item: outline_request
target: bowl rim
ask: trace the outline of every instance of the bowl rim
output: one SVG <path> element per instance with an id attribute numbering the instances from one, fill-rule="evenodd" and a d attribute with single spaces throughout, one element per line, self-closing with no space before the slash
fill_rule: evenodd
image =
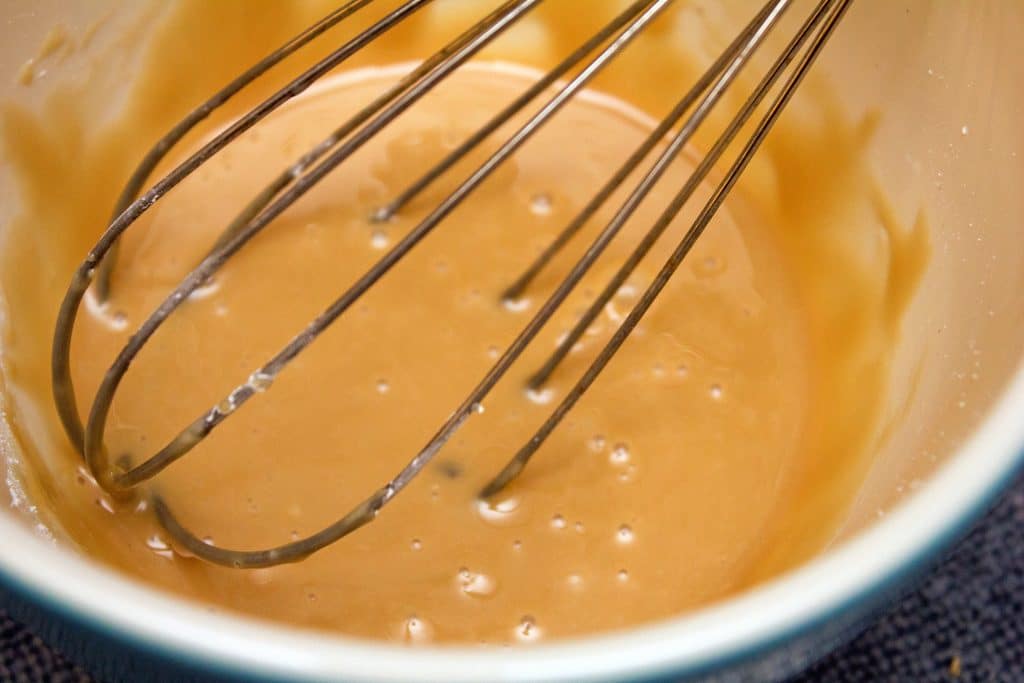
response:
<path id="1" fill-rule="evenodd" d="M 912 574 L 968 528 L 1011 481 L 1024 457 L 1024 368 L 1020 365 L 976 430 L 932 477 L 885 517 L 803 565 L 730 598 L 686 614 L 623 631 L 536 645 L 528 649 L 504 648 L 487 651 L 465 646 L 412 648 L 285 626 L 240 615 L 210 612 L 199 604 L 152 587 L 48 542 L 6 515 L 0 515 L 0 581 L 22 596 L 85 627 L 132 646 L 210 672 L 238 676 L 308 680 L 393 681 L 470 681 L 484 675 L 491 680 L 592 681 L 661 677 L 706 671 L 754 656 L 834 618 Z"/>

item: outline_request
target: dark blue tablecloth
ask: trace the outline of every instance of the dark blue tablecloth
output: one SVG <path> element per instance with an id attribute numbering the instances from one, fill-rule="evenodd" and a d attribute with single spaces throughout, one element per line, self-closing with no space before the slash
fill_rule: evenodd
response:
<path id="1" fill-rule="evenodd" d="M 1024 479 L 1020 480 L 976 529 L 952 551 L 948 558 L 914 591 L 847 647 L 824 660 L 798 679 L 799 683 L 897 682 L 942 681 L 1024 683 Z M 32 633 L 0 613 L 0 682 L 50 682 L 91 681 L 85 672 L 62 657 Z"/>

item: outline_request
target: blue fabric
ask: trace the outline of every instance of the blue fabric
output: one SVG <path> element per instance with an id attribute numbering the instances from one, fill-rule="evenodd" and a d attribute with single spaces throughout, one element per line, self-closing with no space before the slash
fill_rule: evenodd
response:
<path id="1" fill-rule="evenodd" d="M 792 683 L 915 682 L 938 681 L 1024 683 L 1024 479 L 1020 480 L 977 528 L 973 531 L 927 579 L 914 591 L 853 642 L 796 678 Z M 83 670 L 54 651 L 47 644 L 0 612 L 0 683 L 34 683 L 38 681 L 65 683 L 89 683 L 93 681 Z"/>

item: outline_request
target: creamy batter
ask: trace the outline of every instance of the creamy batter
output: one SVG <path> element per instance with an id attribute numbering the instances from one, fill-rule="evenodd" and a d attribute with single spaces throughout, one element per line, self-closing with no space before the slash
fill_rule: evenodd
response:
<path id="1" fill-rule="evenodd" d="M 507 643 L 585 634 L 670 616 L 736 592 L 801 561 L 826 545 L 866 469 L 898 322 L 928 252 L 923 227 L 893 224 L 860 156 L 872 124 L 843 122 L 823 85 L 812 82 L 641 326 L 518 481 L 486 504 L 475 494 L 532 433 L 603 345 L 711 192 L 705 186 L 541 392 L 526 392 L 523 385 L 688 176 L 710 132 L 679 160 L 557 316 L 433 464 L 370 525 L 299 564 L 244 572 L 205 564 L 172 548 L 144 500 L 110 500 L 88 477 L 57 425 L 48 390 L 48 345 L 56 308 L 69 274 L 103 226 L 124 177 L 154 136 L 238 69 L 327 9 L 330 3 L 195 3 L 165 10 L 145 52 L 137 83 L 118 114 L 97 129 L 84 127 L 96 111 L 73 86 L 57 92 L 40 111 L 6 108 L 2 139 L 22 189 L 22 213 L 5 233 L 2 274 L 8 315 L 3 344 L 8 397 L 26 463 L 20 474 L 47 521 L 74 546 L 129 574 L 221 609 L 378 639 Z M 701 3 L 682 3 L 647 34 L 594 92 L 578 98 L 273 383 L 154 484 L 195 532 L 229 548 L 273 546 L 319 530 L 392 476 L 425 442 L 486 371 L 611 215 L 612 201 L 533 287 L 520 307 L 502 306 L 499 294 L 570 219 L 643 138 L 728 33 Z M 577 20 L 581 2 L 552 0 L 476 64 L 458 72 L 272 225 L 166 324 L 133 364 L 114 405 L 107 433 L 110 451 L 141 461 L 263 363 L 415 224 L 514 129 L 508 127 L 385 226 L 367 218 L 526 87 L 537 74 L 489 61 L 498 58 L 538 67 L 566 53 L 612 14 L 615 3 L 586 3 L 596 16 Z M 102 374 L 132 331 L 204 253 L 247 200 L 286 165 L 395 80 L 404 68 L 368 68 L 423 56 L 484 9 L 482 3 L 440 2 L 355 67 L 308 92 L 212 161 L 148 214 L 125 240 L 107 304 L 89 298 L 74 339 L 75 379 L 83 414 Z"/>

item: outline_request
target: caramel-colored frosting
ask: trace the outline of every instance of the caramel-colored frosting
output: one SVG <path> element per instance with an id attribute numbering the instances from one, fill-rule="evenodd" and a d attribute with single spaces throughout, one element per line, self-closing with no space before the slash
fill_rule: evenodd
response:
<path id="1" fill-rule="evenodd" d="M 553 409 L 620 323 L 710 194 L 706 184 L 540 392 L 525 392 L 524 384 L 685 181 L 727 114 L 715 114 L 541 335 L 432 464 L 368 526 L 298 564 L 252 571 L 208 565 L 173 548 L 146 506 L 145 488 L 132 500 L 114 500 L 97 488 L 59 428 L 49 390 L 49 345 L 58 303 L 72 271 L 104 227 L 117 194 L 141 154 L 179 117 L 249 63 L 329 9 L 332 4 L 185 0 L 155 14 L 126 97 L 112 113 L 96 92 L 122 65 L 98 55 L 91 83 L 57 85 L 38 111 L 10 105 L 2 111 L 2 144 L 19 188 L 20 212 L 4 232 L 0 268 L 6 312 L 3 345 L 6 402 L 21 450 L 19 478 L 49 526 L 71 546 L 134 577 L 213 606 L 295 624 L 381 639 L 502 643 L 586 634 L 668 617 L 744 589 L 807 558 L 827 545 L 868 466 L 898 321 L 928 255 L 924 227 L 895 225 L 861 158 L 873 122 L 845 122 L 823 82 L 810 81 L 683 266 L 599 380 L 512 485 L 488 503 L 475 495 Z M 153 483 L 195 533 L 228 548 L 261 548 L 315 533 L 389 479 L 428 440 L 525 324 L 625 197 L 611 201 L 514 307 L 501 304 L 501 292 L 592 196 L 729 38 L 732 14 L 682 2 L 647 32 L 589 94 L 577 98 L 261 393 Z M 611 17 L 619 2 L 553 0 L 420 102 L 265 230 L 165 324 L 132 365 L 114 404 L 106 431 L 109 452 L 140 462 L 257 369 L 415 225 L 515 129 L 509 126 L 386 224 L 367 218 L 536 79 L 531 67 L 548 67 Z M 228 148 L 146 214 L 123 242 L 107 303 L 88 295 L 73 343 L 74 378 L 83 415 L 103 374 L 126 339 L 207 250 L 227 223 L 273 176 L 405 72 L 401 64 L 425 56 L 482 13 L 484 3 L 438 2 Z M 276 69 L 267 85 L 241 97 L 236 112 L 289 75 Z M 756 75 L 751 71 L 725 106 L 742 99 Z M 321 54 L 355 26 L 332 33 Z"/>

